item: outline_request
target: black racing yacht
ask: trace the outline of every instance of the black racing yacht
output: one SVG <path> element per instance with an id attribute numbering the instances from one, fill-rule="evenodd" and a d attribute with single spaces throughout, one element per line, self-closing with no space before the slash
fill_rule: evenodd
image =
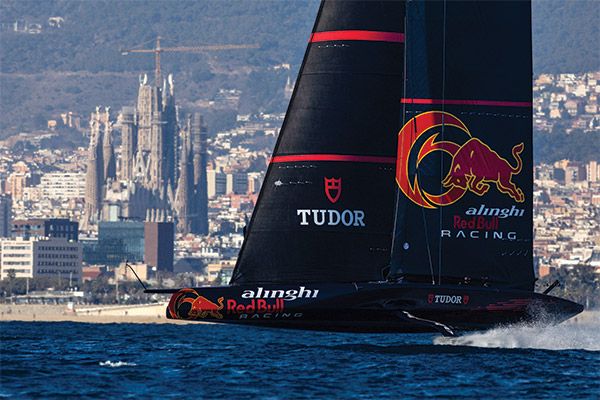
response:
<path id="1" fill-rule="evenodd" d="M 224 287 L 202 287 L 175 289 L 148 289 L 148 293 L 173 293 L 167 309 L 167 318 L 317 330 L 357 332 L 440 332 L 451 336 L 455 331 L 485 329 L 501 324 L 522 322 L 559 323 L 583 311 L 580 304 L 534 291 L 532 204 L 532 68 L 531 6 L 530 1 L 323 1 L 320 6 L 289 107 L 229 285 Z"/>

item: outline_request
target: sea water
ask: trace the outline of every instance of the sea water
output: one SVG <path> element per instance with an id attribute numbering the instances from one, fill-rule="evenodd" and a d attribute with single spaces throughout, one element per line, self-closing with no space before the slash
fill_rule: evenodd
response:
<path id="1" fill-rule="evenodd" d="M 514 326 L 463 335 L 457 338 L 445 338 L 435 334 L 341 334 L 268 329 L 238 326 L 205 324 L 174 325 L 170 324 L 107 324 L 20 322 L 2 322 L 0 326 L 0 398 L 21 399 L 65 398 L 222 399 L 304 399 L 327 398 L 370 399 L 430 398 L 516 399 L 583 398 L 600 398 L 600 324 L 561 325 L 556 327 Z"/>

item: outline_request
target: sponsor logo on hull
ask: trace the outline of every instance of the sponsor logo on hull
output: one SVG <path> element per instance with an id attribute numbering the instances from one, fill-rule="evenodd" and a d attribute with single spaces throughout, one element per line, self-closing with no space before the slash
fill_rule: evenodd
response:
<path id="1" fill-rule="evenodd" d="M 223 317 L 221 311 L 224 307 L 224 298 L 220 297 L 214 302 L 199 294 L 193 289 L 182 289 L 173 295 L 169 304 L 168 309 L 170 316 L 177 319 L 202 319 L 207 318 L 222 319 Z"/>
<path id="2" fill-rule="evenodd" d="M 470 300 L 470 295 L 453 295 L 435 294 L 429 293 L 427 299 L 429 304 L 454 304 L 467 305 Z"/>
<path id="3" fill-rule="evenodd" d="M 237 315 L 239 319 L 246 319 L 249 315 L 251 318 L 255 315 L 263 315 L 267 314 L 271 315 L 284 315 L 285 301 L 282 299 L 278 299 L 271 301 L 264 299 L 253 299 L 245 303 L 239 302 L 233 299 L 228 299 L 226 303 L 227 314 L 233 315 Z"/>
<path id="4" fill-rule="evenodd" d="M 255 290 L 245 289 L 240 296 L 245 299 L 282 299 L 288 301 L 292 301 L 301 298 L 317 298 L 319 293 L 319 289 L 307 289 L 303 286 L 301 286 L 297 289 L 289 289 L 285 290 L 279 289 L 264 289 L 263 287 L 259 287 Z"/>
<path id="5" fill-rule="evenodd" d="M 319 294 L 319 289 L 308 289 L 304 286 L 299 286 L 298 289 L 266 289 L 258 286 L 256 290 L 248 289 L 243 291 L 240 299 L 236 299 L 220 297 L 214 302 L 201 295 L 195 290 L 190 288 L 182 289 L 173 295 L 169 303 L 168 312 L 171 318 L 188 320 L 212 318 L 222 320 L 225 314 L 242 319 L 258 319 L 297 318 L 301 317 L 303 313 L 286 311 L 285 303 L 294 301 L 298 299 L 316 299 Z"/>

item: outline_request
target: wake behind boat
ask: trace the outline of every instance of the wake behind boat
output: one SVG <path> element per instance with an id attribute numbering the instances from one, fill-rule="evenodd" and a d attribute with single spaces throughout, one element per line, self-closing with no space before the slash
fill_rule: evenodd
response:
<path id="1" fill-rule="evenodd" d="M 558 323 L 582 311 L 582 305 L 534 291 L 532 236 L 532 111 L 531 4 L 526 1 L 507 2 L 447 1 L 325 1 L 321 4 L 290 104 L 229 286 L 148 291 L 173 293 L 167 312 L 168 318 L 251 324 L 275 327 L 361 332 L 409 332 L 438 331 L 451 336 L 457 330 L 484 329 L 501 324 L 525 321 Z"/>

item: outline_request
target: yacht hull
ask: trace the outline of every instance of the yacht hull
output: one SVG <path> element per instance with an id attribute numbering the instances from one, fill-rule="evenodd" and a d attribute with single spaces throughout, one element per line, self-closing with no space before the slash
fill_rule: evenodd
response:
<path id="1" fill-rule="evenodd" d="M 244 324 L 272 327 L 326 331 L 359 332 L 439 332 L 452 335 L 456 331 L 487 329 L 499 325 L 527 322 L 546 324 L 557 324 L 583 311 L 583 306 L 573 302 L 552 296 L 526 291 L 483 288 L 461 285 L 430 285 L 406 283 L 373 282 L 369 283 L 275 285 L 270 284 L 217 287 L 184 288 L 174 292 L 167 308 L 167 318 L 210 322 Z"/>

